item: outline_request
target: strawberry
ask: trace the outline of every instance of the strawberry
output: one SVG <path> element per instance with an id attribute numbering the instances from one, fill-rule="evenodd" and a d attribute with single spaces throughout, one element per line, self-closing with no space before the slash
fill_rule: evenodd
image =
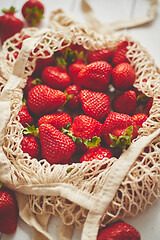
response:
<path id="1" fill-rule="evenodd" d="M 67 135 L 76 137 L 75 144 L 76 142 L 76 149 L 78 153 L 84 153 L 91 144 L 92 148 L 93 146 L 97 146 L 97 145 L 100 141 L 100 139 L 102 128 L 103 125 L 98 121 L 97 120 L 85 115 L 78 115 L 74 120 L 72 125 L 70 129 L 69 130 L 69 134 L 67 134 Z"/>
<path id="2" fill-rule="evenodd" d="M 26 21 L 30 26 L 37 26 L 41 21 L 44 16 L 44 5 L 38 0 L 28 0 L 22 7 L 22 14 Z"/>
<path id="3" fill-rule="evenodd" d="M 16 229 L 17 229 L 18 211 L 16 200 L 13 192 L 10 190 L 3 187 L 0 190 L 0 232 L 6 234 L 11 234 L 15 233 Z"/>
<path id="4" fill-rule="evenodd" d="M 26 127 L 28 125 L 26 124 L 33 125 L 34 120 L 33 119 L 29 112 L 28 113 L 28 109 L 26 105 L 22 105 L 22 107 L 18 114 L 18 115 L 20 119 L 20 121 L 19 119 L 20 123 L 24 126 L 22 127 Z"/>
<path id="5" fill-rule="evenodd" d="M 73 83 L 73 84 L 77 84 L 78 72 L 79 74 L 80 70 L 86 66 L 81 60 L 77 60 L 77 61 L 73 63 L 70 65 L 69 65 L 68 69 L 68 73 L 71 78 L 71 79 Z"/>
<path id="6" fill-rule="evenodd" d="M 82 163 L 84 161 L 91 161 L 95 159 L 99 160 L 103 160 L 105 158 L 111 158 L 112 156 L 112 154 L 110 150 L 109 149 L 98 146 L 99 147 L 88 148 L 87 152 L 81 157 L 80 162 Z"/>
<path id="7" fill-rule="evenodd" d="M 124 222 L 117 222 L 109 226 L 108 227 L 101 230 L 98 235 L 97 240 L 140 240 L 141 238 L 139 232 L 132 226 Z"/>
<path id="8" fill-rule="evenodd" d="M 149 117 L 149 113 L 153 103 L 153 98 L 151 98 L 146 105 L 145 112 Z"/>
<path id="9" fill-rule="evenodd" d="M 109 113 L 103 125 L 102 133 L 105 141 L 108 146 L 113 147 L 118 147 L 123 149 L 127 148 L 127 146 L 131 144 L 131 140 L 135 138 L 136 137 L 138 133 L 138 129 L 136 125 L 131 116 L 125 114 L 114 112 L 110 112 L 112 113 Z"/>
<path id="10" fill-rule="evenodd" d="M 116 111 L 120 113 L 131 114 L 133 114 L 136 108 L 136 104 L 137 100 L 136 94 L 133 90 L 129 90 L 129 91 L 124 92 L 116 96 L 113 103 L 114 109 Z"/>
<path id="11" fill-rule="evenodd" d="M 40 159 L 40 147 L 38 138 L 35 137 L 30 134 L 26 135 L 28 136 L 24 136 L 21 142 L 21 146 L 22 150 L 24 153 L 28 153 L 31 157 L 32 158 Z"/>
<path id="12" fill-rule="evenodd" d="M 107 48 L 99 50 L 97 50 L 93 51 L 88 54 L 87 59 L 88 63 L 94 62 L 97 61 L 103 61 L 110 62 L 112 57 L 112 51 L 111 51 Z"/>
<path id="13" fill-rule="evenodd" d="M 107 89 L 110 79 L 112 71 L 112 68 L 110 64 L 104 61 L 97 61 L 87 65 L 80 71 L 78 75 L 77 84 L 87 89 L 97 91 L 104 91 Z"/>
<path id="14" fill-rule="evenodd" d="M 148 117 L 149 116 L 143 113 L 138 113 L 134 115 L 133 114 L 132 118 L 134 122 L 135 122 L 138 127 L 142 127 L 143 121 L 144 123 L 147 119 Z"/>
<path id="15" fill-rule="evenodd" d="M 67 113 L 60 111 L 62 112 L 58 112 L 51 114 L 42 116 L 38 121 L 38 124 L 39 126 L 44 123 L 50 124 L 56 128 L 60 131 L 61 131 L 62 127 L 65 128 L 68 123 L 72 124 L 72 120 L 71 115 L 70 117 Z"/>
<path id="16" fill-rule="evenodd" d="M 53 112 L 63 105 L 64 104 L 66 100 L 66 96 L 65 95 L 62 91 L 53 89 L 45 85 L 37 85 L 31 89 L 28 94 L 28 99 L 27 101 L 28 107 L 32 113 L 33 112 L 35 115 L 39 116 L 44 115 L 44 114 Z"/>
<path id="17" fill-rule="evenodd" d="M 15 33 L 20 32 L 23 27 L 24 24 L 23 23 L 20 19 L 16 18 L 14 14 L 16 12 L 14 7 L 12 7 L 8 10 L 4 9 L 1 11 L 4 13 L 1 17 L 0 15 L 0 35 L 1 43 L 2 43 L 7 39 L 14 35 Z"/>
<path id="18" fill-rule="evenodd" d="M 27 82 L 25 86 L 24 91 L 25 96 L 27 96 L 29 91 L 36 85 L 40 84 L 43 82 L 38 78 L 34 79 L 30 77 L 28 77 L 27 80 Z"/>
<path id="19" fill-rule="evenodd" d="M 50 56 L 46 57 L 48 58 L 38 58 L 36 62 L 36 66 L 32 75 L 33 75 L 35 79 L 37 76 L 37 75 L 40 76 L 42 72 L 43 68 L 48 67 L 46 66 L 51 66 L 53 64 L 54 60 L 53 56 L 48 57 Z M 47 54 L 48 53 L 44 52 L 45 56 L 47 56 Z"/>
<path id="20" fill-rule="evenodd" d="M 74 136 L 79 137 L 82 139 L 91 139 L 91 138 L 96 136 L 99 137 L 101 136 L 102 126 L 102 124 L 98 121 L 88 116 L 84 115 L 78 115 L 74 120 L 72 125 L 71 130 Z"/>
<path id="21" fill-rule="evenodd" d="M 127 63 L 129 62 L 126 56 L 127 49 L 128 43 L 127 41 L 122 41 L 124 42 L 119 43 L 114 53 L 113 54 L 112 62 L 115 66 L 121 63 L 127 62 Z"/>
<path id="22" fill-rule="evenodd" d="M 27 35 L 21 36 L 20 34 L 21 40 L 21 42 L 20 42 L 15 46 L 19 49 L 21 49 L 23 44 L 23 41 L 31 36 Z M 15 43 L 16 43 L 17 40 L 16 39 L 12 42 Z"/>
<path id="23" fill-rule="evenodd" d="M 79 94 L 81 90 L 80 86 L 76 85 L 71 85 L 67 87 L 65 91 L 65 92 L 67 99 L 67 107 L 71 110 L 78 110 L 80 107 L 80 103 Z"/>
<path id="24" fill-rule="evenodd" d="M 58 130 L 53 126 L 50 124 L 41 124 L 39 128 L 40 139 L 41 145 L 42 157 L 46 159 L 50 164 L 65 164 L 69 162 L 72 156 L 75 151 L 75 145 L 71 138 L 67 136 Z"/>
<path id="25" fill-rule="evenodd" d="M 80 99 L 84 113 L 89 116 L 98 120 L 99 121 L 103 121 L 106 117 L 110 111 L 110 100 L 107 94 L 100 92 L 95 92 L 88 90 L 81 90 L 80 95 Z"/>
<path id="26" fill-rule="evenodd" d="M 71 80 L 68 74 L 62 69 L 57 66 L 56 67 L 52 66 L 49 66 L 43 69 L 41 77 L 42 77 L 42 81 L 48 86 L 55 89 L 63 90 L 71 84 Z"/>
<path id="27" fill-rule="evenodd" d="M 136 76 L 135 72 L 132 66 L 128 63 L 123 63 L 119 64 L 113 68 L 113 74 L 112 72 L 113 81 L 115 88 L 122 90 L 125 90 L 131 87 L 133 84 L 135 80 Z"/>

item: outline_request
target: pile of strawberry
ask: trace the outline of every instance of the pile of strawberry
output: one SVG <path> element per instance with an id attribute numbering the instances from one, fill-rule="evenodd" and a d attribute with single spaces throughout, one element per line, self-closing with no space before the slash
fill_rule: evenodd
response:
<path id="1" fill-rule="evenodd" d="M 133 87 L 136 76 L 135 71 L 126 58 L 127 47 L 129 43 L 123 40 L 117 47 L 115 51 L 104 49 L 93 51 L 87 51 L 81 46 L 73 44 L 57 52 L 51 57 L 44 59 L 38 59 L 35 70 L 32 76 L 28 77 L 24 92 L 25 103 L 19 113 L 20 122 L 24 127 L 24 136 L 21 145 L 23 152 L 28 153 L 32 158 L 45 159 L 51 164 L 70 164 L 74 162 L 92 161 L 94 159 L 102 160 L 105 157 L 109 158 L 120 155 L 123 149 L 127 149 L 133 139 L 137 137 L 138 133 L 138 129 L 148 117 L 149 111 L 153 100 L 147 97 Z"/>

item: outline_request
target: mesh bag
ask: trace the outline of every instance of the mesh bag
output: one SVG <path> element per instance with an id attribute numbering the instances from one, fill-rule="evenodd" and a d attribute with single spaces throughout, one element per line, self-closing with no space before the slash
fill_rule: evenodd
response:
<path id="1" fill-rule="evenodd" d="M 7 186 L 16 192 L 19 207 L 19 211 L 21 218 L 40 232 L 35 235 L 34 239 L 54 239 L 47 233 L 46 228 L 50 215 L 60 215 L 62 222 L 61 231 L 59 235 L 59 239 L 66 239 L 70 239 L 73 227 L 83 227 L 82 240 L 96 239 L 97 234 L 99 227 L 104 227 L 109 223 L 127 216 L 134 216 L 143 211 L 147 206 L 152 204 L 159 198 L 160 184 L 159 178 L 160 174 L 160 160 L 159 156 L 160 150 L 160 103 L 159 99 L 160 83 L 160 71 L 155 64 L 146 49 L 128 35 L 99 34 L 76 22 L 60 10 L 52 13 L 49 28 L 39 30 L 35 28 L 26 28 L 6 41 L 3 46 L 0 55 L 0 85 L 1 89 L 0 102 L 0 118 L 1 122 L 0 131 L 0 180 Z M 136 80 L 133 86 L 144 93 L 147 96 L 153 98 L 153 104 L 148 119 L 144 122 L 143 127 L 139 129 L 139 134 L 128 149 L 123 152 L 119 158 L 114 157 L 110 159 L 105 158 L 101 161 L 95 160 L 91 162 L 75 163 L 71 165 L 50 165 L 45 159 L 41 160 L 33 159 L 21 150 L 21 143 L 23 136 L 23 126 L 20 124 L 18 114 L 22 106 L 23 90 L 26 83 L 27 77 L 31 75 L 35 68 L 37 59 L 50 57 L 56 52 L 68 46 L 72 43 L 81 45 L 88 50 L 93 50 L 107 48 L 114 50 L 118 43 L 125 40 L 134 43 L 128 46 L 127 57 L 130 63 L 134 68 L 136 72 Z M 23 45 L 21 51 L 17 46 L 26 34 L 32 37 L 23 40 Z M 68 230 L 65 234 L 65 238 L 62 232 L 66 231 L 66 224 Z M 101 169 L 104 164 L 108 165 L 105 169 Z M 16 52 L 18 52 L 18 58 L 16 59 Z"/>

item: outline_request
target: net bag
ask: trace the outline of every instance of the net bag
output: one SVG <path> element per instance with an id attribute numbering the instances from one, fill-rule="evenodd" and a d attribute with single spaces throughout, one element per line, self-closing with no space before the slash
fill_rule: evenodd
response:
<path id="1" fill-rule="evenodd" d="M 52 13 L 49 28 L 39 30 L 35 28 L 26 28 L 6 41 L 3 46 L 0 55 L 0 85 L 1 89 L 0 102 L 0 140 L 0 180 L 8 187 L 14 190 L 16 193 L 19 209 L 19 214 L 24 221 L 37 230 L 33 239 L 53 239 L 47 232 L 46 228 L 51 215 L 60 215 L 62 222 L 59 235 L 59 239 L 69 239 L 71 238 L 74 227 L 83 227 L 82 240 L 96 239 L 97 234 L 99 227 L 103 227 L 115 220 L 130 216 L 135 216 L 139 213 L 145 210 L 148 205 L 152 205 L 159 197 L 160 185 L 160 157 L 160 103 L 159 99 L 160 85 L 160 71 L 147 51 L 141 44 L 127 35 L 118 36 L 112 33 L 108 34 L 100 34 L 76 22 L 60 9 Z M 123 152 L 119 158 L 105 158 L 101 161 L 95 160 L 91 162 L 74 163 L 71 165 L 51 165 L 44 159 L 41 160 L 33 159 L 21 150 L 21 143 L 23 136 L 23 126 L 20 124 L 18 114 L 22 106 L 23 90 L 27 81 L 27 77 L 31 75 L 35 68 L 37 59 L 50 57 L 56 52 L 70 45 L 71 43 L 81 45 L 88 50 L 95 50 L 104 48 L 108 48 L 114 50 L 119 43 L 125 40 L 133 43 L 128 46 L 127 57 L 130 63 L 134 68 L 136 72 L 136 80 L 133 86 L 147 96 L 153 98 L 153 104 L 148 118 L 139 131 L 138 137 L 134 140 L 129 148 Z M 21 41 L 25 35 L 32 36 L 24 40 L 21 50 L 16 47 Z M 107 165 L 105 169 L 101 167 Z"/>

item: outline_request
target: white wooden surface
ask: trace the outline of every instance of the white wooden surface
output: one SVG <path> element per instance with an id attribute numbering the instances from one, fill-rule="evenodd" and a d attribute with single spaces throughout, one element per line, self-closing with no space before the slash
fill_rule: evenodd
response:
<path id="1" fill-rule="evenodd" d="M 149 0 L 114 0 L 110 1 L 102 0 L 88 0 L 88 2 L 93 8 L 96 16 L 100 21 L 105 22 L 111 22 L 116 20 L 125 19 L 129 19 L 136 16 L 142 16 L 146 15 L 149 4 Z M 125 221 L 129 223 L 138 229 L 141 235 L 141 240 L 160 240 L 160 199 L 152 206 L 147 208 L 144 213 L 140 214 L 136 217 L 131 219 L 125 219 Z M 123 31 L 128 33 L 141 42 L 142 45 L 146 47 L 154 59 L 157 65 L 160 66 L 160 6 L 159 4 L 157 17 L 154 22 L 150 23 L 145 26 L 136 28 L 129 30 L 125 29 Z M 61 8 L 65 11 L 70 12 L 78 20 L 83 22 L 85 21 L 84 16 L 81 10 L 81 0 L 41 0 L 44 4 L 46 9 L 45 14 L 45 19 L 43 20 L 42 27 L 47 25 L 48 20 L 50 12 L 59 8 Z M 14 235 L 2 235 L 1 240 L 32 240 L 33 229 L 26 225 L 23 221 L 19 219 L 17 231 Z M 20 12 L 16 15 L 22 18 L 20 10 L 23 4 L 26 0 L 0 0 L 0 8 L 7 8 L 13 4 Z M 57 234 L 59 227 L 60 223 L 60 219 L 57 217 L 52 217 L 49 226 L 49 232 L 51 233 L 55 240 L 57 239 Z M 81 233 L 81 229 L 76 229 L 74 233 L 73 240 L 80 240 Z"/>

